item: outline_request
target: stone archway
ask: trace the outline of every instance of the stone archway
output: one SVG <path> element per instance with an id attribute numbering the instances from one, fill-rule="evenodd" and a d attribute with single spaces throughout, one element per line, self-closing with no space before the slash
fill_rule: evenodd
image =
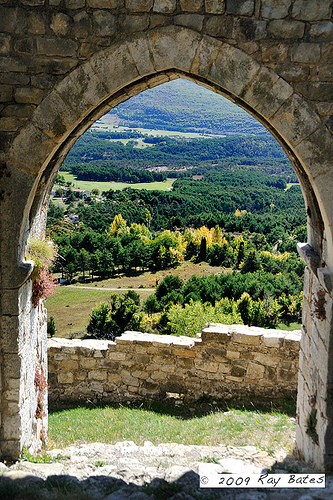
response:
<path id="1" fill-rule="evenodd" d="M 333 304 L 331 296 L 333 285 L 331 271 L 333 267 L 333 207 L 330 201 L 330 188 L 333 184 L 333 173 L 329 170 L 332 153 L 332 138 L 313 106 L 296 93 L 292 86 L 271 70 L 260 64 L 244 52 L 229 44 L 185 28 L 169 26 L 136 35 L 98 52 L 58 83 L 36 109 L 29 124 L 25 126 L 15 138 L 7 157 L 6 168 L 8 173 L 2 226 L 6 233 L 1 247 L 3 296 L 2 309 L 3 341 L 2 346 L 3 375 L 1 440 L 3 456 L 17 457 L 24 444 L 36 449 L 47 428 L 47 416 L 36 420 L 36 373 L 46 372 L 46 333 L 42 308 L 31 308 L 31 272 L 34 264 L 24 261 L 29 234 L 43 234 L 49 193 L 60 165 L 73 144 L 91 124 L 117 104 L 150 87 L 180 76 L 190 79 L 224 95 L 246 109 L 270 130 L 284 148 L 292 162 L 301 184 L 308 214 L 308 244 L 299 246 L 301 255 L 308 265 L 304 289 L 303 336 L 300 361 L 297 445 L 307 460 L 314 460 L 319 467 L 333 467 L 333 444 L 330 439 L 333 426 L 331 411 L 333 407 L 329 397 L 332 385 L 329 364 L 331 345 L 330 338 Z M 311 413 L 316 419 L 315 432 L 317 440 L 307 432 Z"/>

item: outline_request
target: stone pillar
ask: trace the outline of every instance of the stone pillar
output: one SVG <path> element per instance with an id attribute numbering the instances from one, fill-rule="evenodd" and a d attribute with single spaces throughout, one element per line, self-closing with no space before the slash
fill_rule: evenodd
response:
<path id="1" fill-rule="evenodd" d="M 315 271 L 314 266 L 310 267 L 312 259 L 306 259 L 308 266 L 305 270 L 302 329 L 302 335 L 300 349 L 298 388 L 296 444 L 301 456 L 307 462 L 314 463 L 317 469 L 333 471 L 333 352 L 332 332 L 333 328 L 333 297 L 324 286 L 324 281 L 321 277 L 323 270 L 319 268 Z M 305 257 L 300 250 L 301 257 Z"/>
<path id="2" fill-rule="evenodd" d="M 17 459 L 25 445 L 32 454 L 41 449 L 42 445 L 47 439 L 47 347 L 46 310 L 42 304 L 34 308 L 31 301 L 31 292 L 32 282 L 29 280 L 17 289 L 6 289 L 1 291 L 2 307 L 1 330 L 1 407 L 0 448 L 0 458 Z"/>

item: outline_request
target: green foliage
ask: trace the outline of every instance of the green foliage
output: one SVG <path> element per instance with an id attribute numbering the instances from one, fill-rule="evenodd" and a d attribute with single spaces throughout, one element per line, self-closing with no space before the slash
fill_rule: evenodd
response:
<path id="1" fill-rule="evenodd" d="M 93 338 L 114 340 L 114 338 L 121 335 L 126 329 L 133 330 L 138 330 L 140 327 L 142 319 L 142 315 L 137 314 L 139 310 L 140 302 L 139 296 L 133 291 L 129 291 L 122 295 L 112 294 L 109 303 L 104 302 L 94 307 L 91 312 L 89 322 L 87 327 L 87 331 L 91 336 Z"/>
<path id="2" fill-rule="evenodd" d="M 214 306 L 209 303 L 195 302 L 191 301 L 183 307 L 180 305 L 175 305 L 170 308 L 167 313 L 167 328 L 165 332 L 176 335 L 184 335 L 192 337 L 195 337 L 197 333 L 201 332 L 205 324 L 209 322 L 216 322 L 226 324 L 241 324 L 242 322 L 240 314 L 238 314 L 236 305 L 232 299 L 222 299 L 221 301 L 216 303 Z"/>
<path id="3" fill-rule="evenodd" d="M 29 248 L 27 258 L 29 260 L 34 260 L 35 264 L 33 272 L 30 279 L 34 280 L 37 279 L 40 270 L 44 268 L 48 269 L 54 260 L 56 256 L 56 248 L 51 240 L 46 240 L 31 238 L 29 244 Z"/>
<path id="4" fill-rule="evenodd" d="M 55 322 L 55 318 L 52 316 L 50 316 L 47 320 L 47 332 L 50 336 L 52 338 L 55 334 L 56 336 L 57 331 Z"/>

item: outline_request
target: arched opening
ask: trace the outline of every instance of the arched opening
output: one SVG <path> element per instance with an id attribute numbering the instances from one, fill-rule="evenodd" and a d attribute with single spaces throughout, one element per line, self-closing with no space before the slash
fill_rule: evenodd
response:
<path id="1" fill-rule="evenodd" d="M 23 261 L 29 234 L 41 234 L 45 226 L 45 210 L 49 193 L 62 160 L 72 145 L 88 127 L 109 109 L 148 86 L 157 84 L 175 77 L 183 76 L 223 94 L 247 110 L 269 129 L 287 153 L 300 180 L 307 209 L 308 221 L 308 246 L 303 249 L 304 258 L 324 288 L 331 292 L 332 284 L 330 272 L 333 261 L 332 226 L 333 216 L 327 188 L 330 184 L 331 175 L 329 169 L 328 153 L 332 147 L 329 134 L 312 107 L 293 91 L 292 87 L 270 70 L 261 66 L 246 54 L 225 43 L 201 36 L 187 29 L 170 27 L 153 31 L 147 36 L 139 35 L 96 54 L 87 62 L 67 76 L 44 100 L 35 112 L 33 121 L 15 138 L 8 167 L 12 170 L 12 183 L 16 182 L 22 196 L 15 208 L 16 200 L 8 200 L 8 213 L 16 213 L 14 224 L 7 217 L 9 238 L 19 249 L 19 254 L 11 248 L 4 248 L 5 270 L 12 269 L 16 273 L 6 282 L 8 289 L 14 290 L 27 280 L 32 270 L 32 265 Z M 325 431 L 320 434 L 320 449 L 325 449 Z M 34 145 L 36 149 L 32 156 L 30 151 Z M 323 429 L 327 429 L 327 423 L 323 423 Z M 306 435 L 303 428 L 301 439 Z M 325 366 L 329 362 L 325 356 Z M 327 384 L 329 378 L 324 374 Z M 302 426 L 306 418 L 304 413 Z M 316 450 L 318 458 L 321 452 Z"/>

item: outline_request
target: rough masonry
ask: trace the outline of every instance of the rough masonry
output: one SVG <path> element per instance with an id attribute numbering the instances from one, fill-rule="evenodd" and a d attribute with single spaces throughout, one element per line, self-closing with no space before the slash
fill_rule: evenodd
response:
<path id="1" fill-rule="evenodd" d="M 299 377 L 297 446 L 306 460 L 315 462 L 319 468 L 333 469 L 333 370 L 331 360 L 332 342 L 333 238 L 332 169 L 333 147 L 333 33 L 332 0 L 149 0 L 0 0 L 0 229 L 0 297 L 0 341 L 1 389 L 0 456 L 16 458 L 24 445 L 35 451 L 45 438 L 48 411 L 40 410 L 40 399 L 45 397 L 46 348 L 43 307 L 31 308 L 31 273 L 34 265 L 25 258 L 30 235 L 43 238 L 49 194 L 58 170 L 69 149 L 91 124 L 114 106 L 149 87 L 180 77 L 187 78 L 227 97 L 251 113 L 275 136 L 287 153 L 300 180 L 308 217 L 308 240 L 298 248 L 307 265 Z"/>
<path id="2" fill-rule="evenodd" d="M 61 401 L 66 403 L 107 402 L 147 399 L 164 399 L 171 397 L 189 401 L 208 396 L 227 399 L 234 396 L 252 395 L 270 397 L 294 396 L 297 389 L 297 383 L 300 331 L 289 332 L 236 325 L 208 324 L 196 338 L 148 334 L 137 332 L 127 332 L 113 342 L 100 340 L 71 340 L 56 338 L 48 339 L 49 403 L 55 408 Z"/>

